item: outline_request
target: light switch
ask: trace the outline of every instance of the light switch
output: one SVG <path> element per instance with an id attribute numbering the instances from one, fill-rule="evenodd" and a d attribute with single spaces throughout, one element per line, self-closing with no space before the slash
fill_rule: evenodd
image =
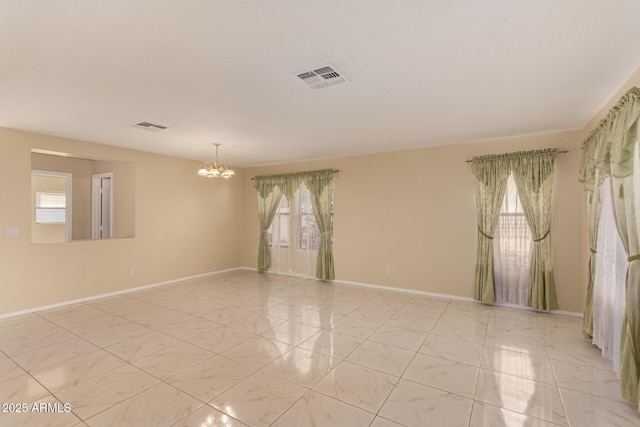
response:
<path id="1" fill-rule="evenodd" d="M 11 237 L 16 236 L 19 234 L 19 228 L 16 226 L 9 226 L 5 227 L 5 236 Z"/>

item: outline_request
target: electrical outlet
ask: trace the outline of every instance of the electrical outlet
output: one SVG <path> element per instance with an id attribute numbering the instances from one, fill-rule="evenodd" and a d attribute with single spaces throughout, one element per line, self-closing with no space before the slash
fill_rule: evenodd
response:
<path id="1" fill-rule="evenodd" d="M 135 273 L 135 268 L 133 267 L 129 267 L 128 272 L 129 275 L 134 275 Z"/>
<path id="2" fill-rule="evenodd" d="M 392 272 L 392 268 L 391 266 L 387 266 L 386 268 L 386 272 L 387 274 L 391 274 Z"/>
<path id="3" fill-rule="evenodd" d="M 5 236 L 9 237 L 13 237 L 18 235 L 19 233 L 19 228 L 16 226 L 8 226 L 6 227 L 5 228 Z"/>

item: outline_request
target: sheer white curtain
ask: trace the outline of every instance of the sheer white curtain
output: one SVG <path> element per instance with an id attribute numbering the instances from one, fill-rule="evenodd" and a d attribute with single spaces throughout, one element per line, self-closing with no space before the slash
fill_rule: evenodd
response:
<path id="1" fill-rule="evenodd" d="M 269 231 L 271 251 L 271 266 L 269 270 L 273 272 L 311 277 L 315 277 L 318 253 L 320 234 L 312 209 L 311 194 L 303 183 L 296 192 L 289 198 L 283 196 Z"/>
<path id="2" fill-rule="evenodd" d="M 598 231 L 598 239 L 596 259 L 596 269 L 593 292 L 593 344 L 601 348 L 603 356 L 613 361 L 614 371 L 618 373 L 620 364 L 620 350 L 622 325 L 625 308 L 625 283 L 628 264 L 627 255 L 617 229 L 614 213 L 610 178 L 605 178 L 603 185 L 603 194 L 602 211 Z"/>
<path id="3" fill-rule="evenodd" d="M 523 305 L 527 305 L 528 301 L 529 281 L 531 258 L 532 236 L 521 206 L 513 175 L 509 175 L 503 205 L 499 216 L 493 241 L 494 247 L 494 278 L 496 302 Z"/>

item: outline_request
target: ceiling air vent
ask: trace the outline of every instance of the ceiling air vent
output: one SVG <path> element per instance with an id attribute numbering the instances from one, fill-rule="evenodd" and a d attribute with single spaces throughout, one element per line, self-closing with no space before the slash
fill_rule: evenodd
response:
<path id="1" fill-rule="evenodd" d="M 299 73 L 296 73 L 297 77 L 314 89 L 318 89 L 350 81 L 332 65 L 327 65 L 316 69 Z"/>
<path id="2" fill-rule="evenodd" d="M 140 128 L 146 130 L 155 132 L 167 129 L 167 127 L 165 126 L 155 124 L 148 122 L 140 122 L 134 125 L 134 127 Z"/>

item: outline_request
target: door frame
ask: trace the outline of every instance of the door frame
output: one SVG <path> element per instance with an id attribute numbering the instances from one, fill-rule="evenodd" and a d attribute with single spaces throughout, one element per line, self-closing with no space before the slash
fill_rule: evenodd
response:
<path id="1" fill-rule="evenodd" d="M 92 174 L 92 239 L 100 240 L 99 219 L 98 212 L 100 208 L 98 201 L 97 193 L 99 189 L 99 183 L 101 179 L 108 178 L 111 180 L 109 200 L 109 226 L 110 234 L 109 238 L 112 238 L 113 234 L 113 189 L 114 181 L 112 172 L 108 172 L 104 173 Z"/>
<path id="2" fill-rule="evenodd" d="M 72 173 L 41 170 L 34 170 L 30 171 L 32 175 L 49 176 L 61 177 L 65 178 L 65 201 L 66 205 L 65 210 L 65 237 L 66 241 L 72 241 L 72 185 L 73 177 Z"/>

